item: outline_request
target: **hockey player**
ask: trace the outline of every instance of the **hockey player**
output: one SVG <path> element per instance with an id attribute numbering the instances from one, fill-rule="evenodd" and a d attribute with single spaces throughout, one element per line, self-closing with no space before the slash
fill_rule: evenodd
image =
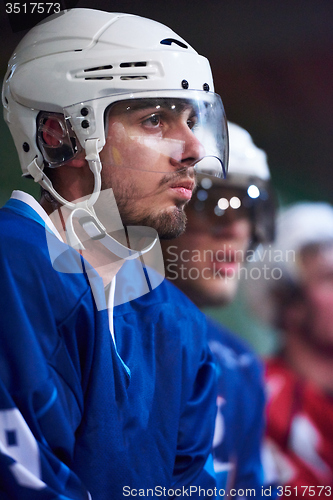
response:
<path id="1" fill-rule="evenodd" d="M 226 180 L 212 179 L 202 175 L 197 192 L 186 209 L 188 221 L 185 233 L 174 241 L 164 242 L 165 263 L 167 276 L 198 305 L 218 307 L 228 304 L 235 296 L 241 272 L 250 250 L 254 250 L 259 243 L 272 241 L 274 235 L 275 203 L 270 182 L 270 174 L 265 153 L 254 144 L 249 133 L 240 126 L 228 122 L 230 151 L 228 176 Z M 227 492 L 256 490 L 256 496 L 260 496 L 264 480 L 260 454 L 264 424 L 264 392 L 262 367 L 254 352 L 231 332 L 209 318 L 208 335 L 209 343 L 217 361 L 219 375 L 218 386 L 218 410 L 214 440 L 214 463 L 219 486 Z"/>
<path id="2" fill-rule="evenodd" d="M 269 358 L 266 363 L 266 374 L 268 399 L 267 410 L 267 442 L 274 454 L 279 486 L 278 497 L 295 499 L 301 496 L 306 499 L 332 496 L 333 480 L 333 448 L 331 426 L 333 415 L 332 395 L 333 391 L 332 375 L 333 355 L 333 209 L 330 204 L 318 202 L 299 202 L 284 209 L 277 219 L 276 241 L 270 248 L 264 247 L 261 256 L 267 251 L 264 263 L 273 265 L 279 269 L 279 279 L 257 280 L 249 291 L 249 302 L 260 318 L 276 328 L 281 334 L 281 344 L 279 352 Z"/>
<path id="3" fill-rule="evenodd" d="M 209 459 L 216 407 L 214 366 L 205 341 L 206 322 L 203 315 L 173 286 L 156 278 L 157 274 L 144 267 L 146 253 L 159 248 L 158 237 L 173 237 L 183 230 L 185 219 L 183 210 L 195 186 L 195 173 L 208 163 L 212 174 L 222 176 L 227 162 L 227 135 L 222 102 L 214 92 L 209 62 L 172 31 L 159 23 L 135 16 L 75 8 L 49 18 L 32 29 L 19 44 L 10 61 L 3 88 L 4 115 L 14 138 L 24 176 L 31 177 L 43 187 L 40 203 L 24 192 L 15 192 L 0 212 L 1 333 L 0 354 L 0 497 L 8 499 L 80 499 L 107 500 L 133 496 L 213 496 L 215 481 Z"/>

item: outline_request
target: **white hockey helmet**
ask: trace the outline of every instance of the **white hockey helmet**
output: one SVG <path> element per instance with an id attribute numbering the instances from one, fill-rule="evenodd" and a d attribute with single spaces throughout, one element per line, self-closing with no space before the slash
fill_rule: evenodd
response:
<path id="1" fill-rule="evenodd" d="M 257 251 L 250 266 L 256 269 L 255 276 L 259 275 L 258 279 L 244 281 L 245 296 L 250 309 L 264 322 L 279 326 L 281 312 L 279 308 L 280 300 L 287 301 L 301 284 L 302 275 L 300 254 L 306 248 L 313 245 L 320 247 L 333 244 L 333 206 L 325 202 L 301 201 L 282 208 L 276 218 L 276 236 L 273 244 L 260 246 Z"/>
<path id="2" fill-rule="evenodd" d="M 231 167 L 226 180 L 227 183 L 247 187 L 252 184 L 252 180 L 260 182 L 266 182 L 270 180 L 270 173 L 267 161 L 267 157 L 266 153 L 255 145 L 251 136 L 250 133 L 240 126 L 229 121 L 228 123 L 230 156 L 229 162 Z"/>
<path id="3" fill-rule="evenodd" d="M 223 204 L 220 198 L 227 196 L 224 202 L 226 207 L 229 202 L 226 191 L 232 188 L 240 191 L 234 205 L 234 209 L 246 214 L 252 220 L 252 246 L 273 241 L 275 230 L 275 221 L 276 203 L 271 184 L 270 172 L 266 153 L 255 145 L 250 134 L 243 128 L 229 121 L 228 125 L 229 143 L 229 167 L 226 179 L 208 178 L 204 175 L 200 175 L 200 188 L 193 200 L 193 205 L 200 211 L 204 210 L 205 205 L 209 206 L 216 224 L 223 222 L 223 213 L 226 208 L 220 208 Z M 232 207 L 233 203 L 228 205 Z"/>
<path id="4" fill-rule="evenodd" d="M 10 60 L 2 91 L 5 119 L 9 126 L 19 155 L 23 175 L 31 175 L 40 183 L 44 176 L 41 172 L 45 160 L 49 167 L 60 165 L 72 158 L 81 149 L 85 150 L 87 160 L 95 159 L 105 144 L 105 110 L 114 102 L 131 99 L 160 98 L 189 100 L 195 103 L 198 115 L 198 133 L 205 149 L 205 135 L 214 136 L 214 149 L 209 150 L 208 140 L 205 155 L 212 156 L 212 152 L 219 157 L 211 174 L 223 176 L 227 167 L 228 157 L 228 143 L 225 117 L 221 99 L 214 91 L 212 76 L 208 60 L 200 55 L 172 30 L 157 22 L 134 15 L 76 8 L 53 15 L 37 25 L 22 39 Z M 56 151 L 44 144 L 40 136 L 48 113 L 53 113 L 58 117 L 62 132 Z"/>
<path id="5" fill-rule="evenodd" d="M 333 207 L 329 204 L 325 202 L 299 202 L 281 210 L 277 218 L 276 229 L 276 239 L 273 247 L 283 255 L 281 267 L 286 278 L 291 281 L 297 282 L 299 278 L 299 263 L 298 254 L 306 247 L 312 245 L 324 245 L 327 243 L 333 244 Z"/>

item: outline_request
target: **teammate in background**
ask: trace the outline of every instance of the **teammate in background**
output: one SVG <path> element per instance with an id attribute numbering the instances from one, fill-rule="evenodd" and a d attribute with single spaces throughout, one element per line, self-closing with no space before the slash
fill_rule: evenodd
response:
<path id="1" fill-rule="evenodd" d="M 195 174 L 208 157 L 210 173 L 223 176 L 227 158 L 227 133 L 222 102 L 214 92 L 209 63 L 169 28 L 146 18 L 87 9 L 74 9 L 46 19 L 24 37 L 10 61 L 3 88 L 4 112 L 19 154 L 23 174 L 41 185 L 43 194 L 39 203 L 26 193 L 16 191 L 0 212 L 1 243 L 0 248 L 1 289 L 0 294 L 0 497 L 13 500 L 37 499 L 114 500 L 129 496 L 189 496 L 211 497 L 215 482 L 210 455 L 216 409 L 215 369 L 205 336 L 207 326 L 204 316 L 182 293 L 166 281 L 156 287 L 156 274 L 144 266 L 146 253 L 160 249 L 158 238 L 179 236 L 185 225 L 184 208 L 195 186 Z"/>
<path id="2" fill-rule="evenodd" d="M 166 270 L 167 276 L 199 306 L 213 306 L 220 307 L 229 303 L 236 294 L 240 272 L 244 265 L 250 249 L 254 250 L 259 243 L 271 242 L 274 235 L 274 224 L 275 204 L 270 185 L 270 175 L 265 152 L 255 146 L 249 133 L 238 125 L 228 122 L 230 149 L 228 178 L 222 181 L 201 176 L 197 192 L 186 209 L 188 221 L 185 233 L 175 240 L 163 243 Z M 261 460 L 261 442 L 264 424 L 264 406 L 265 402 L 261 364 L 252 350 L 233 334 L 221 325 L 208 318 L 208 329 L 209 345 L 215 356 L 218 368 L 218 410 L 214 440 L 214 462 L 219 486 L 229 490 L 233 488 L 243 490 L 255 488 L 259 498 L 264 483 Z"/>
<path id="3" fill-rule="evenodd" d="M 267 413 L 267 443 L 273 450 L 280 483 L 279 493 L 280 497 L 292 499 L 330 497 L 333 492 L 333 436 L 332 432 L 333 408 L 333 207 L 326 203 L 306 202 L 292 205 L 281 212 L 277 220 L 276 240 L 270 251 L 270 258 L 280 269 L 280 279 L 258 281 L 249 288 L 249 303 L 263 321 L 272 325 L 281 332 L 281 351 L 266 361 L 266 373 L 268 398 Z"/>

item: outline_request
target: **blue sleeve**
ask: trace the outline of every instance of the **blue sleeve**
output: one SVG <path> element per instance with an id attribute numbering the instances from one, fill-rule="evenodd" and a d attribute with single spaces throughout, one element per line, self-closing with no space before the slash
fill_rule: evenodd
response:
<path id="1" fill-rule="evenodd" d="M 257 394 L 253 393 L 253 410 L 252 415 L 249 415 L 249 421 L 246 430 L 246 435 L 239 454 L 240 456 L 235 483 L 236 488 L 241 489 L 255 489 L 257 495 L 261 497 L 261 488 L 264 482 L 262 462 L 261 461 L 261 450 L 264 426 L 264 397 L 262 392 L 258 390 Z"/>
<path id="2" fill-rule="evenodd" d="M 57 328 L 49 313 L 49 304 L 41 287 L 34 287 L 28 281 L 29 275 L 16 259 L 12 267 L 11 255 L 1 260 L 0 268 L 1 276 L 0 307 L 1 313 L 0 371 L 0 499 L 21 500 L 50 500 L 59 499 L 88 500 L 90 495 L 75 473 L 70 468 L 75 439 L 75 431 L 81 416 L 82 395 L 79 390 L 73 391 L 60 382 L 61 375 L 54 377 L 52 363 L 56 357 L 62 361 L 62 370 L 70 368 Z M 18 288 L 14 273 L 21 273 L 24 293 Z M 82 321 L 87 323 L 88 319 L 82 314 Z M 78 323 L 78 328 L 82 328 L 82 323 Z"/>
<path id="3" fill-rule="evenodd" d="M 264 414 L 265 400 L 262 364 L 252 350 L 235 335 L 209 319 L 209 343 L 216 359 L 218 374 L 218 411 L 214 441 L 214 459 L 218 485 L 221 491 L 226 490 L 247 491 L 260 497 L 263 483 L 263 470 L 261 458 L 261 451 L 264 428 Z"/>
<path id="4" fill-rule="evenodd" d="M 204 316 L 192 327 L 199 330 L 200 340 L 196 345 L 202 347 L 202 353 L 193 386 L 192 394 L 187 400 L 181 415 L 178 436 L 177 454 L 174 471 L 174 489 L 180 488 L 184 497 L 188 494 L 193 498 L 215 498 L 216 488 L 216 481 L 211 452 L 211 448 L 214 431 L 214 425 L 216 414 L 216 372 L 214 360 L 206 340 L 206 322 Z M 194 375 L 190 374 L 187 378 Z"/>
<path id="5" fill-rule="evenodd" d="M 6 500 L 52 500 L 56 499 L 63 500 L 67 499 L 76 500 L 87 500 L 91 497 L 77 476 L 54 454 L 41 434 L 35 435 L 20 411 L 14 404 L 1 380 L 0 383 L 0 498 Z M 52 404 L 51 400 L 47 403 Z"/>

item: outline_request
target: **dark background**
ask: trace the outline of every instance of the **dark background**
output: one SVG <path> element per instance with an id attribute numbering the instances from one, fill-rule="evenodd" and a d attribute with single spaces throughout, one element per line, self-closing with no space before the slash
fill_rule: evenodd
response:
<path id="1" fill-rule="evenodd" d="M 71 3 L 78 7 L 97 8 L 104 10 L 138 14 L 166 24 L 180 35 L 199 52 L 210 60 L 214 76 L 216 92 L 222 96 L 228 119 L 248 129 L 257 145 L 267 152 L 272 178 L 282 204 L 302 199 L 333 201 L 332 189 L 333 123 L 333 0 L 305 0 L 301 1 L 271 0 L 248 1 L 244 0 L 196 0 L 188 1 L 127 0 L 117 1 L 85 0 L 71 1 L 61 0 L 63 8 Z M 269 353 L 275 345 L 274 335 L 268 335 L 267 328 L 252 322 L 244 312 L 244 305 L 240 294 L 231 307 L 209 312 L 245 337 L 262 353 Z M 1 157 L 0 180 L 0 205 L 4 203 L 14 188 L 24 189 L 38 196 L 39 188 L 32 182 L 20 178 L 20 169 L 11 137 L 1 117 L 0 120 L 0 145 Z M 0 1 L 0 79 L 5 74 L 7 62 L 15 47 L 25 33 L 20 25 L 37 21 L 28 17 L 9 19 L 5 12 L 6 1 Z"/>
<path id="2" fill-rule="evenodd" d="M 316 200 L 321 199 L 333 202 L 331 190 L 332 179 L 333 127 L 333 1 L 308 0 L 298 1 L 265 0 L 257 1 L 235 0 L 205 0 L 179 1 L 125 0 L 119 1 L 80 0 L 71 2 L 78 7 L 99 8 L 104 10 L 133 13 L 154 19 L 168 25 L 196 49 L 210 60 L 215 81 L 216 92 L 222 96 L 228 119 L 242 125 L 250 131 L 257 145 L 267 152 L 274 183 L 283 202 L 303 198 Z M 11 138 L 1 118 L 0 126 L 1 140 L 0 203 L 4 202 L 13 188 L 22 187 L 31 190 L 32 182 L 20 180 L 18 162 Z M 6 0 L 0 3 L 1 40 L 0 59 L 1 79 L 5 72 L 8 59 L 25 31 L 13 32 L 5 8 Z"/>

